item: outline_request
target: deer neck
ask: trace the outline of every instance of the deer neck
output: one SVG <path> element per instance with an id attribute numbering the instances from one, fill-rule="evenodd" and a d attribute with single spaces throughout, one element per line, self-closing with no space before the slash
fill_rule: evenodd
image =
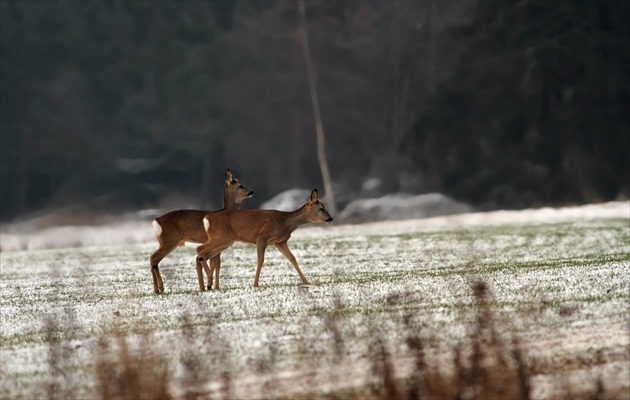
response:
<path id="1" fill-rule="evenodd" d="M 224 197 L 223 210 L 238 210 L 240 207 L 240 203 L 235 200 L 237 199 L 226 190 L 224 192 Z"/>
<path id="2" fill-rule="evenodd" d="M 305 214 L 306 210 L 306 206 L 303 206 L 298 209 L 294 211 L 289 213 L 287 220 L 287 227 L 291 232 L 303 225 L 309 222 L 309 221 Z"/>

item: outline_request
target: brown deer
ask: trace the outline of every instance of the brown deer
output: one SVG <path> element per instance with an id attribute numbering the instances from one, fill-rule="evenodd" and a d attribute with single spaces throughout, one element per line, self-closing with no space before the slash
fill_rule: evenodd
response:
<path id="1" fill-rule="evenodd" d="M 224 200 L 223 209 L 215 211 L 186 209 L 182 210 L 174 210 L 156 218 L 153 222 L 154 231 L 160 247 L 151 255 L 150 260 L 154 291 L 158 294 L 164 292 L 163 280 L 160 274 L 158 263 L 178 246 L 184 246 L 185 242 L 196 243 L 203 243 L 207 241 L 207 236 L 203 221 L 204 216 L 226 210 L 238 210 L 241 202 L 253 195 L 253 191 L 244 186 L 239 180 L 235 178 L 230 170 L 226 169 L 225 175 Z M 212 278 L 211 271 L 216 270 L 218 286 L 218 274 L 220 270 L 220 254 L 218 253 L 210 259 L 211 269 L 204 263 L 204 267 L 208 280 L 208 290 L 212 284 Z M 204 291 L 203 277 L 199 270 L 198 277 L 200 290 Z"/>
<path id="2" fill-rule="evenodd" d="M 302 225 L 312 222 L 318 223 L 331 222 L 333 219 L 327 211 L 325 206 L 318 198 L 318 190 L 314 189 L 305 205 L 294 211 L 288 212 L 273 210 L 238 210 L 207 214 L 203 220 L 207 235 L 207 242 L 197 247 L 197 270 L 201 272 L 202 264 L 228 248 L 236 241 L 254 244 L 257 246 L 257 268 L 253 287 L 258 287 L 260 274 L 264 259 L 264 254 L 267 246 L 273 244 L 292 264 L 301 278 L 302 283 L 306 285 L 308 281 L 301 271 L 295 258 L 287 244 L 292 232 Z M 215 288 L 219 289 L 217 273 L 217 283 Z"/>

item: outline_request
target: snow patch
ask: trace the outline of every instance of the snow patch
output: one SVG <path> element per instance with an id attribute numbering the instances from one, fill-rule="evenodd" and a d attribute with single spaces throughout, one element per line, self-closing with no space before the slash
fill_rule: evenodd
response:
<path id="1" fill-rule="evenodd" d="M 349 203 L 339 216 L 342 221 L 348 223 L 358 223 L 388 220 L 399 220 L 423 218 L 445 215 L 468 213 L 473 212 L 473 208 L 470 206 L 452 199 L 442 194 L 434 193 L 418 195 L 414 195 L 403 193 L 391 194 L 379 198 L 365 199 L 358 199 Z"/>
<path id="2" fill-rule="evenodd" d="M 312 190 L 306 189 L 301 189 L 297 188 L 282 192 L 260 205 L 260 209 L 271 209 L 283 211 L 292 211 L 297 209 L 306 203 L 310 196 Z"/>
<path id="3" fill-rule="evenodd" d="M 298 229 L 294 234 L 300 236 L 317 235 L 324 229 L 330 232 L 340 229 L 347 231 L 357 230 L 359 234 L 373 225 L 377 227 L 386 224 L 389 232 L 403 232 L 411 230 L 415 231 L 420 223 L 424 227 L 487 225 L 493 225 L 527 223 L 554 223 L 566 221 L 594 219 L 599 218 L 627 218 L 630 222 L 630 200 L 572 207 L 519 210 L 503 210 L 490 212 L 435 216 L 431 218 L 425 218 L 429 215 L 420 213 L 412 214 L 408 220 L 372 222 L 354 227 L 347 226 L 313 227 L 309 229 Z M 60 226 L 32 230 L 25 223 L 1 225 L 0 246 L 1 251 L 13 251 L 55 248 L 63 248 L 145 242 L 153 242 L 154 238 L 146 221 L 131 220 L 123 221 L 96 226 Z M 310 190 L 305 195 L 299 196 L 301 205 L 307 200 Z M 342 222 L 348 222 L 341 217 Z"/>

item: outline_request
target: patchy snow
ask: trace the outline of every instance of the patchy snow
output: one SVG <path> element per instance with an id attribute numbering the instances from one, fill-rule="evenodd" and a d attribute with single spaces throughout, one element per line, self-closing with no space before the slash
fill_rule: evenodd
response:
<path id="1" fill-rule="evenodd" d="M 572 207 L 501 211 L 461 214 L 419 219 L 409 219 L 398 221 L 375 222 L 357 225 L 350 231 L 359 231 L 386 226 L 389 233 L 399 233 L 424 227 L 457 226 L 538 223 L 554 223 L 578 219 L 609 218 L 630 218 L 630 202 L 625 201 Z M 67 226 L 51 227 L 32 232 L 24 228 L 24 222 L 19 226 L 8 224 L 0 227 L 0 250 L 5 251 L 30 250 L 53 248 L 75 247 L 144 242 L 154 240 L 154 233 L 150 221 L 139 221 L 127 220 L 96 226 Z M 298 203 L 302 205 L 310 193 L 307 189 L 298 195 L 293 190 L 289 195 L 260 208 L 271 207 L 278 209 L 295 209 L 292 200 L 303 199 Z M 322 231 L 341 227 L 345 232 L 347 227 L 336 224 L 324 227 L 312 225 L 314 235 Z M 299 229 L 295 234 L 300 234 L 305 229 Z"/>
<path id="2" fill-rule="evenodd" d="M 284 211 L 292 211 L 297 209 L 303 205 L 309 199 L 312 189 L 303 189 L 298 188 L 294 189 L 291 189 L 280 193 L 263 203 L 260 207 L 262 209 L 272 209 Z"/>
<path id="3" fill-rule="evenodd" d="M 174 394 L 183 394 L 186 359 L 197 356 L 207 392 L 222 391 L 221 373 L 230 371 L 233 392 L 237 397 L 260 398 L 295 394 L 305 385 L 321 392 L 370 382 L 369 349 L 375 334 L 382 334 L 396 357 L 396 374 L 406 376 L 413 362 L 404 346 L 408 335 L 417 332 L 435 341 L 434 360 L 452 360 L 443 355 L 470 335 L 475 316 L 471 284 L 480 279 L 488 283 L 495 302 L 498 325 L 503 335 L 517 335 L 535 372 L 532 384 L 534 398 L 559 398 L 558 379 L 588 387 L 600 373 L 606 387 L 629 391 L 630 347 L 628 305 L 630 301 L 630 202 L 616 202 L 578 207 L 465 214 L 422 219 L 297 229 L 289 244 L 311 286 L 301 288 L 295 270 L 273 247 L 267 251 L 259 289 L 252 289 L 256 260 L 255 246 L 236 244 L 222 254 L 222 290 L 198 293 L 193 248 L 176 249 L 160 264 L 167 294 L 153 296 L 148 257 L 157 246 L 150 221 L 110 224 L 99 227 L 55 227 L 31 234 L 3 230 L 0 258 L 0 398 L 47 397 L 41 383 L 50 378 L 49 320 L 61 325 L 55 332 L 68 367 L 65 371 L 76 397 L 92 397 L 94 357 L 98 338 L 119 330 L 140 341 L 138 333 L 147 332 L 172 370 Z M 339 349 L 330 325 L 337 306 L 341 317 L 338 328 L 344 340 Z M 187 319 L 192 324 L 189 333 L 181 331 Z M 409 327 L 404 319 L 412 314 L 415 326 Z"/>
<path id="4" fill-rule="evenodd" d="M 150 221 L 122 221 L 98 226 L 61 226 L 45 228 L 31 233 L 24 233 L 15 230 L 10 226 L 4 227 L 0 236 L 0 250 L 5 251 L 28 250 L 75 247 L 80 247 L 100 245 L 111 245 L 125 243 L 134 243 L 147 241 L 156 238 Z"/>
<path id="5" fill-rule="evenodd" d="M 442 194 L 437 193 L 433 193 L 418 195 L 400 193 L 386 195 L 379 198 L 357 199 L 349 203 L 339 215 L 340 220 L 346 223 L 360 223 L 374 221 L 400 220 L 435 217 L 435 216 L 468 213 L 473 211 L 472 207 L 460 202 L 458 202 Z"/>

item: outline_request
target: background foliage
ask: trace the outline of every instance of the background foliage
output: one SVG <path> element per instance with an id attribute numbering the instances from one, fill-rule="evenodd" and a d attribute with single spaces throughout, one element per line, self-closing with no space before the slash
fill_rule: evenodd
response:
<path id="1" fill-rule="evenodd" d="M 111 211 L 157 206 L 175 192 L 188 196 L 192 206 L 218 206 L 224 168 L 229 167 L 257 194 L 249 207 L 291 187 L 322 187 L 317 161 L 313 118 L 300 43 L 297 4 L 285 1 L 13 1 L 0 1 L 0 218 L 6 219 L 41 208 L 80 204 Z M 318 71 L 318 86 L 334 188 L 340 206 L 353 198 L 401 190 L 412 192 L 440 191 L 483 208 L 514 207 L 609 200 L 630 194 L 629 151 L 630 59 L 629 4 L 618 1 L 507 2 L 367 1 L 308 1 L 306 9 L 311 51 Z M 376 192 L 366 192 L 361 185 L 372 177 L 382 181 Z"/>

